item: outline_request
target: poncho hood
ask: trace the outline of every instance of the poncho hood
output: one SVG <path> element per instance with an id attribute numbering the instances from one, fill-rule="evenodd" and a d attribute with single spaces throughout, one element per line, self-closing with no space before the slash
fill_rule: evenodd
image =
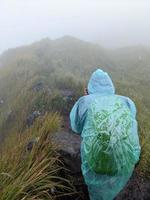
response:
<path id="1" fill-rule="evenodd" d="M 112 81 L 110 77 L 107 73 L 100 69 L 97 69 L 97 70 L 93 72 L 88 83 L 88 93 L 91 94 L 99 93 L 100 94 L 114 94 L 115 92 L 115 88 Z"/>

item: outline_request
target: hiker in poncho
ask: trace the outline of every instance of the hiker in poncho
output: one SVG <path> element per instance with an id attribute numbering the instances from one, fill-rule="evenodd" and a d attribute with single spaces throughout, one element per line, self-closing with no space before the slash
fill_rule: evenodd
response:
<path id="1" fill-rule="evenodd" d="M 82 139 L 81 147 L 82 171 L 85 181 L 88 187 L 89 195 L 91 200 L 111 200 L 115 198 L 117 194 L 121 191 L 131 176 L 135 166 L 139 159 L 140 151 L 139 139 L 137 131 L 136 108 L 132 100 L 127 97 L 116 95 L 114 86 L 108 74 L 98 68 L 92 75 L 89 81 L 86 95 L 80 98 L 75 104 L 71 111 L 70 116 L 71 126 L 73 131 L 81 135 Z"/>

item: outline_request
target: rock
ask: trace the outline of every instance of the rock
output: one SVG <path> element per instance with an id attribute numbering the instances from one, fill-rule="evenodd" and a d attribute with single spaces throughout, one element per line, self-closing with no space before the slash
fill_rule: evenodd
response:
<path id="1" fill-rule="evenodd" d="M 58 146 L 57 150 L 60 155 L 60 158 L 63 162 L 68 171 L 66 171 L 66 175 L 68 175 L 72 177 L 71 179 L 73 182 L 73 184 L 78 192 L 79 193 L 70 197 L 61 198 L 61 200 L 76 200 L 74 199 L 83 200 L 89 200 L 87 186 L 85 185 L 83 177 L 81 171 L 81 162 L 80 151 L 81 137 L 78 135 L 71 133 L 69 133 L 64 131 L 62 132 L 58 132 L 55 134 L 54 135 L 52 139 Z"/>
<path id="2" fill-rule="evenodd" d="M 73 105 L 75 101 L 75 95 L 74 91 L 67 89 L 64 89 L 60 90 L 60 95 L 62 99 L 66 106 L 63 107 L 63 115 L 64 115 L 68 116 Z"/>
<path id="3" fill-rule="evenodd" d="M 2 99 L 0 99 L 0 105 L 4 104 L 4 100 Z"/>
<path id="4" fill-rule="evenodd" d="M 37 144 L 37 143 L 39 139 L 39 137 L 37 137 L 35 138 L 30 140 L 27 145 L 26 147 L 26 151 L 28 152 L 32 152 L 31 151 L 33 147 L 33 145 Z"/>
<path id="5" fill-rule="evenodd" d="M 51 90 L 48 86 L 47 88 L 47 91 L 48 95 L 52 95 L 53 94 L 52 89 Z"/>
<path id="6" fill-rule="evenodd" d="M 57 132 L 54 136 L 53 140 L 58 144 L 58 148 L 57 149 L 63 159 L 65 164 L 67 167 L 71 172 L 72 173 L 76 173 L 81 172 L 81 164 L 80 149 L 81 139 L 78 135 L 66 132 Z"/>
<path id="7" fill-rule="evenodd" d="M 70 97 L 74 96 L 74 92 L 72 90 L 66 89 L 62 89 L 64 90 L 60 90 L 60 94 L 64 97 L 67 98 L 72 98 Z"/>
<path id="8" fill-rule="evenodd" d="M 5 119 L 8 121 L 12 121 L 14 118 L 14 112 L 12 110 L 8 110 L 5 114 Z"/>
<path id="9" fill-rule="evenodd" d="M 41 113 L 39 112 L 41 111 L 34 111 L 27 117 L 26 122 L 28 126 L 29 127 L 33 125 L 33 123 L 37 117 L 39 117 Z"/>
<path id="10" fill-rule="evenodd" d="M 32 88 L 35 92 L 36 90 L 36 92 L 44 89 L 44 84 L 41 82 L 39 82 L 35 84 Z"/>

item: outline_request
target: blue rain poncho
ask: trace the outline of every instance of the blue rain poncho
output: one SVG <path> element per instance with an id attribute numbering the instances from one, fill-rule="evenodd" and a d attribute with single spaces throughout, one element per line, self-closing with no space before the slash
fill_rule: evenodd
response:
<path id="1" fill-rule="evenodd" d="M 71 126 L 73 131 L 81 135 L 82 139 L 81 147 L 82 171 L 85 181 L 88 187 L 89 195 L 91 200 L 111 200 L 121 191 L 131 176 L 135 165 L 138 162 L 140 154 L 140 145 L 137 131 L 136 112 L 136 107 L 132 100 L 127 97 L 116 95 L 114 86 L 108 74 L 98 68 L 92 75 L 88 84 L 88 95 L 82 97 L 76 102 L 71 111 L 70 116 Z"/>

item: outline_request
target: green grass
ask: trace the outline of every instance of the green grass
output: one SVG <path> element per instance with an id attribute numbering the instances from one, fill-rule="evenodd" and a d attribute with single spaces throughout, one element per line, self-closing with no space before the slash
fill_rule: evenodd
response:
<path id="1" fill-rule="evenodd" d="M 20 134 L 16 133 L 12 133 L 5 141 L 5 143 L 1 149 L 0 154 L 1 158 L 0 163 L 0 199 L 3 200 L 30 200 L 28 199 L 37 200 L 56 199 L 57 196 L 66 195 L 73 193 L 74 191 L 73 187 L 68 180 L 60 176 L 60 171 L 64 168 L 56 152 L 57 147 L 50 139 L 54 132 L 56 132 L 60 126 L 61 122 L 61 119 L 59 115 L 55 113 L 56 114 L 47 114 L 43 117 L 37 120 L 37 121 L 33 127 Z M 27 151 L 27 143 L 33 138 L 39 138 L 37 142 L 33 146 L 31 152 Z"/>

